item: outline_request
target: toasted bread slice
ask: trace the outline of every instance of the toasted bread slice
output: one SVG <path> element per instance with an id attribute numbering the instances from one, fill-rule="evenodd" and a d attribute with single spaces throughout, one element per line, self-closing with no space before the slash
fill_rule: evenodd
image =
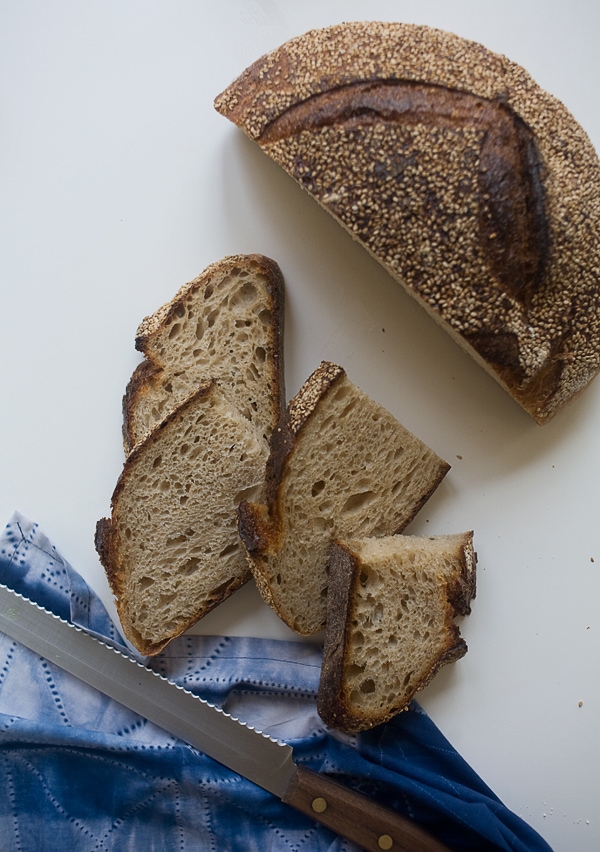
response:
<path id="1" fill-rule="evenodd" d="M 116 600 L 116 606 L 125 635 L 140 652 L 146 655 L 158 654 L 171 640 L 186 630 L 252 577 L 237 530 L 235 509 L 242 497 L 259 493 L 264 479 L 264 452 L 258 431 L 233 407 L 215 381 L 199 388 L 136 445 L 127 458 L 112 497 L 112 516 L 97 523 L 95 544 Z"/>
<path id="2" fill-rule="evenodd" d="M 318 695 L 318 710 L 323 720 L 331 726 L 349 732 L 360 731 L 385 722 L 407 707 L 415 694 L 426 686 L 443 666 L 464 656 L 468 648 L 453 619 L 469 614 L 471 601 L 476 592 L 476 555 L 473 548 L 473 532 L 427 538 L 401 535 L 333 543 L 330 553 L 327 630 L 325 634 L 323 662 Z"/>
<path id="3" fill-rule="evenodd" d="M 354 385 L 341 367 L 324 361 L 289 403 L 285 424 L 273 433 L 271 454 L 267 467 L 267 503 L 241 502 L 238 512 L 240 534 L 248 551 L 254 576 L 261 594 L 289 627 L 305 636 L 322 630 L 326 620 L 327 565 L 330 540 L 340 537 L 393 534 L 404 529 L 441 482 L 450 466 L 400 424 L 390 413 Z"/>

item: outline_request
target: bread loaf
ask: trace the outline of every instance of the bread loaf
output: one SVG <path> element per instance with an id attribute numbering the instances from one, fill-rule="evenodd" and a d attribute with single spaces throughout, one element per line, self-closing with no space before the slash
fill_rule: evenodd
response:
<path id="1" fill-rule="evenodd" d="M 390 413 L 353 384 L 340 366 L 323 361 L 288 404 L 286 421 L 273 433 L 271 453 L 267 467 L 267 503 L 243 501 L 238 508 L 239 532 L 248 552 L 254 577 L 262 596 L 290 628 L 305 636 L 322 630 L 326 620 L 327 564 L 330 541 L 335 537 L 393 534 L 405 528 L 439 485 L 450 466 L 400 424 Z"/>
<path id="2" fill-rule="evenodd" d="M 468 648 L 453 619 L 468 614 L 476 589 L 476 555 L 473 548 L 473 532 L 433 537 L 396 536 L 335 542 L 330 551 L 327 624 L 317 706 L 322 719 L 331 726 L 349 732 L 360 731 L 387 721 L 407 706 L 417 692 L 426 686 L 443 666 L 464 656 Z"/>
<path id="3" fill-rule="evenodd" d="M 514 398 L 539 424 L 544 423 L 587 387 L 600 368 L 600 162 L 587 136 L 562 103 L 541 89 L 523 68 L 475 43 L 449 33 L 422 26 L 373 22 L 340 24 L 295 38 L 252 65 L 215 100 L 216 109 L 237 124 L 347 229 Z"/>
<path id="4" fill-rule="evenodd" d="M 136 445 L 127 458 L 112 497 L 111 518 L 97 522 L 95 544 L 116 600 L 116 607 L 126 637 L 144 655 L 158 654 L 172 639 L 184 632 L 251 577 L 245 553 L 237 532 L 236 506 L 243 497 L 255 496 L 264 480 L 264 452 L 260 433 L 231 404 L 214 380 L 200 387 Z"/>
<path id="5" fill-rule="evenodd" d="M 126 452 L 130 452 L 135 444 L 203 382 L 215 378 L 225 394 L 246 419 L 255 425 L 264 439 L 266 460 L 270 435 L 285 408 L 285 388 L 283 360 L 284 284 L 279 266 L 271 259 L 255 254 L 227 257 L 211 265 L 198 277 L 181 288 L 173 299 L 141 323 L 136 334 L 136 348 L 146 356 L 132 375 L 123 399 L 123 438 Z"/>

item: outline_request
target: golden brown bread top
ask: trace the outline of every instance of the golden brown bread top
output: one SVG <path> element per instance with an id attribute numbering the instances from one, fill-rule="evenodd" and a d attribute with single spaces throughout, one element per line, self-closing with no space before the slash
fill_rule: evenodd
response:
<path id="1" fill-rule="evenodd" d="M 539 423 L 545 421 L 588 385 L 600 366 L 598 335 L 600 328 L 600 164 L 588 137 L 562 104 L 540 88 L 523 68 L 478 44 L 432 28 L 392 23 L 350 23 L 311 32 L 292 40 L 248 68 L 215 102 L 216 108 L 237 124 L 319 201 L 378 260 L 490 371 Z"/>
<path id="2" fill-rule="evenodd" d="M 505 70 L 513 64 L 482 46 L 443 31 L 421 26 L 382 22 L 356 22 L 313 30 L 284 44 L 246 69 L 232 85 L 215 100 L 216 109 L 244 128 L 252 138 L 258 139 L 270 123 L 291 107 L 321 93 L 362 81 L 399 80 L 421 82 L 475 94 L 488 99 L 508 100 L 509 85 Z"/>

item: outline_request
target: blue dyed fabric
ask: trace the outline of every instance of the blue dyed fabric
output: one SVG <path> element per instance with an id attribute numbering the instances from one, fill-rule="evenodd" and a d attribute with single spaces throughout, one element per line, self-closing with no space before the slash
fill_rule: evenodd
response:
<path id="1" fill-rule="evenodd" d="M 11 640 L 0 633 L 0 828 L 0 848 L 5 852 L 74 852 L 95 850 L 261 852 L 354 852 L 358 848 L 288 807 L 269 794 Z M 418 821 L 454 850 L 512 850 L 516 852 L 548 852 L 549 847 L 529 826 L 507 809 L 458 754 L 416 702 L 390 723 L 350 738 L 327 729 L 317 715 L 315 702 L 321 660 L 319 648 L 298 642 L 222 637 L 186 636 L 172 642 L 162 654 L 147 662 L 162 674 L 262 730 L 293 744 L 298 762 L 329 775 Z M 115 644 L 126 645 L 99 599 L 35 524 L 16 512 L 0 536 L 0 581 L 52 611 Z"/>

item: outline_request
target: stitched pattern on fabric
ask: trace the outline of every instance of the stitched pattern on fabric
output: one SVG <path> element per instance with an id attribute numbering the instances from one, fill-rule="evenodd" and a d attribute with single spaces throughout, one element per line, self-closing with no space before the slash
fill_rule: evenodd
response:
<path id="1" fill-rule="evenodd" d="M 241 852 L 358 852 L 357 847 L 288 807 L 272 795 L 0 634 L 0 789 L 0 837 L 2 852 L 103 852 L 114 849 Z M 150 663 L 155 670 L 253 726 L 291 744 L 298 763 L 326 773 L 422 824 L 450 847 L 477 852 L 550 852 L 549 847 L 529 826 L 508 810 L 462 759 L 416 703 L 386 725 L 351 737 L 325 728 L 316 711 L 315 698 L 320 673 L 321 651 L 314 645 L 288 641 L 186 635 L 177 639 Z M 65 618 L 85 625 L 92 633 L 124 643 L 99 600 L 35 524 L 17 514 L 0 535 L 0 580 Z"/>

